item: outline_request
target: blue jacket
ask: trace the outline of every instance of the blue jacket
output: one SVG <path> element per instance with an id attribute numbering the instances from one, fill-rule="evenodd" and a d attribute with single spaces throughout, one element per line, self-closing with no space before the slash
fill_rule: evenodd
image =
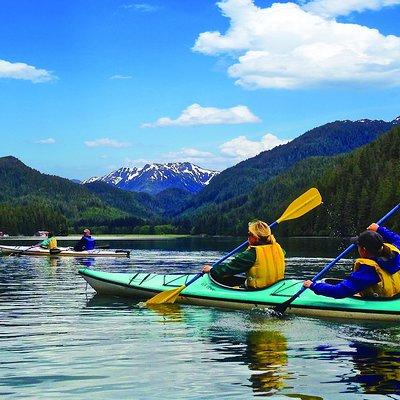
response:
<path id="1" fill-rule="evenodd" d="M 95 248 L 95 240 L 90 236 L 82 236 L 82 238 L 75 244 L 74 249 L 75 251 L 92 250 Z"/>
<path id="2" fill-rule="evenodd" d="M 333 285 L 321 282 L 314 282 L 310 288 L 316 294 L 339 299 L 351 296 L 369 287 L 378 283 L 380 279 L 374 269 L 366 265 L 361 265 L 359 269 L 348 277 L 336 285 Z M 392 274 L 396 272 L 400 271 L 400 254 L 397 254 L 396 256 L 390 259 L 384 259 L 377 258 L 373 259 L 378 263 L 380 267 Z M 387 228 L 381 226 L 378 228 L 378 232 L 383 238 L 384 242 L 393 244 L 395 246 L 400 249 L 400 235 L 391 231 Z"/>

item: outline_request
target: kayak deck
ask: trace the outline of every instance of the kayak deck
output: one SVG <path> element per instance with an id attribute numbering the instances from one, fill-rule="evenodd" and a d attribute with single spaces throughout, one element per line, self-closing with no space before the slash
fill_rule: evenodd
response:
<path id="1" fill-rule="evenodd" d="M 128 250 L 106 250 L 98 249 L 83 251 L 75 251 L 69 247 L 57 247 L 61 251 L 52 255 L 49 250 L 38 247 L 36 248 L 32 248 L 29 246 L 0 246 L 0 253 L 4 255 L 11 255 L 48 256 L 53 256 L 76 257 L 129 257 L 130 253 Z"/>
<path id="2" fill-rule="evenodd" d="M 284 279 L 265 289 L 252 291 L 218 285 L 207 275 L 204 276 L 185 288 L 178 297 L 177 302 L 189 304 L 237 309 L 272 308 L 284 302 L 294 295 L 302 286 L 302 281 L 294 279 Z M 384 300 L 370 300 L 354 297 L 339 299 L 334 299 L 317 295 L 308 289 L 289 306 L 287 313 L 302 315 L 373 320 L 391 320 L 400 321 L 400 299 Z M 177 274 L 163 275 L 148 273 L 111 273 L 86 269 L 82 269 L 78 271 L 97 293 L 101 294 L 134 298 L 147 299 L 162 291 L 171 290 L 187 283 L 196 274 Z"/>

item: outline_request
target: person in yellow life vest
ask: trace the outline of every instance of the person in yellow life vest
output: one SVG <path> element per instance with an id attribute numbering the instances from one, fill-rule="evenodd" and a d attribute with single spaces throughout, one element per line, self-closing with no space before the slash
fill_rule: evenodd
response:
<path id="1" fill-rule="evenodd" d="M 245 287 L 248 289 L 259 289 L 267 287 L 284 278 L 285 268 L 285 253 L 272 234 L 270 228 L 267 223 L 256 219 L 248 224 L 248 239 L 249 247 L 244 251 L 235 256 L 230 262 L 218 265 L 213 268 L 209 265 L 204 265 L 203 270 L 204 273 L 210 273 L 213 278 L 217 281 L 222 282 L 228 277 L 242 273 L 246 273 Z"/>
<path id="2" fill-rule="evenodd" d="M 352 240 L 358 247 L 358 251 L 360 258 L 356 259 L 354 265 L 354 272 L 348 277 L 336 285 L 333 285 L 322 282 L 314 282 L 307 280 L 302 285 L 309 288 L 317 294 L 335 298 L 342 298 L 351 296 L 357 293 L 366 298 L 373 297 L 390 298 L 400 294 L 400 235 L 382 226 L 375 224 L 371 224 L 368 229 Z"/>
<path id="3" fill-rule="evenodd" d="M 39 243 L 37 247 L 40 247 L 46 249 L 52 250 L 57 248 L 57 240 L 54 234 L 54 232 L 50 231 L 49 231 L 46 239 Z"/>

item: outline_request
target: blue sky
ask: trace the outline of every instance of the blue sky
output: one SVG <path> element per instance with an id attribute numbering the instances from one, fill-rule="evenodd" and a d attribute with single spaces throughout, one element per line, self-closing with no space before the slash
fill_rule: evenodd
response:
<path id="1" fill-rule="evenodd" d="M 40 171 L 70 178 L 82 179 L 107 173 L 124 165 L 141 166 L 147 162 L 190 161 L 207 168 L 221 170 L 278 144 L 286 142 L 314 127 L 338 119 L 376 119 L 393 120 L 400 112 L 400 0 L 355 0 L 344 2 L 334 0 L 280 1 L 223 0 L 219 2 L 206 0 L 81 0 L 3 0 L 0 4 L 0 156 L 13 155 Z"/>

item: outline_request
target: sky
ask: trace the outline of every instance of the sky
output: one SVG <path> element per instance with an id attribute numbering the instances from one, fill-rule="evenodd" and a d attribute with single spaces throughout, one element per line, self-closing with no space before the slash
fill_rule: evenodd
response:
<path id="1" fill-rule="evenodd" d="M 220 171 L 270 148 L 285 143 L 315 127 L 335 120 L 382 119 L 390 122 L 400 114 L 400 0 L 300 0 L 296 1 L 238 0 L 49 0 L 1 0 L 0 6 L 0 156 L 12 155 L 39 171 L 73 179 L 81 179 L 103 175 L 122 166 L 141 166 L 145 164 L 189 161 L 202 167 Z"/>

